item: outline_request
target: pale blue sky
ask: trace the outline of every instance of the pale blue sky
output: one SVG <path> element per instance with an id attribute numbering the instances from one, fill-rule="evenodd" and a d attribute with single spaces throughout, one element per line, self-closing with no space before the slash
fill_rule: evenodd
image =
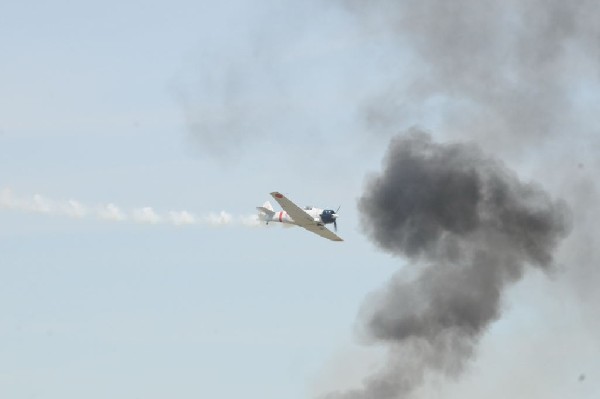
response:
<path id="1" fill-rule="evenodd" d="M 347 241 L 335 244 L 296 228 L 272 228 L 153 225 L 51 216 L 0 209 L 0 397 L 13 399 L 138 398 L 215 398 L 305 399 L 335 389 L 355 386 L 380 358 L 380 348 L 362 348 L 355 338 L 355 321 L 363 300 L 405 263 L 376 249 L 361 232 L 356 206 L 367 174 L 377 170 L 390 134 L 417 123 L 431 130 L 442 126 L 441 108 L 448 98 L 394 99 L 400 106 L 381 133 L 374 132 L 360 114 L 370 101 L 390 88 L 411 90 L 411 82 L 398 77 L 418 75 L 420 65 L 408 49 L 398 52 L 390 36 L 375 29 L 363 31 L 353 14 L 336 4 L 230 1 L 223 3 L 182 1 L 105 1 L 101 2 L 33 1 L 0 3 L 0 187 L 25 197 L 37 194 L 58 201 L 73 199 L 90 206 L 113 203 L 126 210 L 149 205 L 158 212 L 185 210 L 198 215 L 225 210 L 236 217 L 253 213 L 277 189 L 299 203 L 334 208 L 341 204 L 339 234 Z M 578 272 L 552 281 L 535 273 L 510 291 L 506 315 L 483 340 L 480 357 L 463 380 L 432 384 L 420 394 L 436 397 L 487 397 L 500 386 L 510 385 L 511 398 L 595 398 L 600 391 L 600 348 L 595 334 L 600 328 L 581 307 L 568 282 L 580 280 Z M 566 187 L 546 170 L 577 170 L 558 140 L 544 144 L 548 158 L 481 142 L 525 176 L 537 176 L 556 194 Z M 582 137 L 568 148 L 587 147 L 585 176 L 573 184 L 582 187 L 598 169 L 596 153 Z M 518 357 L 570 344 L 574 335 L 581 346 L 564 356 L 551 351 L 524 367 Z M 190 122 L 215 132 L 217 145 L 206 144 L 190 134 Z M 451 127 L 435 137 L 461 138 Z"/>

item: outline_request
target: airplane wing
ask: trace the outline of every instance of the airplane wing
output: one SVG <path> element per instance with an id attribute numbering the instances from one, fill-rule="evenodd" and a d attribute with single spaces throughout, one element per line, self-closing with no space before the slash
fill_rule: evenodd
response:
<path id="1" fill-rule="evenodd" d="M 316 222 L 311 226 L 301 226 L 303 227 L 309 231 L 310 231 L 323 237 L 333 241 L 343 241 L 343 239 L 338 236 L 333 232 L 322 225 L 318 225 Z"/>
<path id="2" fill-rule="evenodd" d="M 279 204 L 292 218 L 296 224 L 316 234 L 333 241 L 343 241 L 341 238 L 321 224 L 314 220 L 315 219 L 279 192 L 272 192 L 271 195 Z"/>

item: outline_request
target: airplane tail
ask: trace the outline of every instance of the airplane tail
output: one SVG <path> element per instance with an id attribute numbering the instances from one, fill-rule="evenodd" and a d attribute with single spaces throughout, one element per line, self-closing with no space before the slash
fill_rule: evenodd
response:
<path id="1" fill-rule="evenodd" d="M 275 213 L 272 206 L 269 201 L 268 201 L 263 204 L 263 206 L 255 208 L 259 211 L 259 219 L 262 221 L 266 221 L 268 224 L 268 221 L 272 220 L 272 219 L 275 214 Z"/>
<path id="2" fill-rule="evenodd" d="M 274 212 L 274 209 L 269 201 L 266 201 L 263 205 L 262 207 L 271 212 Z"/>

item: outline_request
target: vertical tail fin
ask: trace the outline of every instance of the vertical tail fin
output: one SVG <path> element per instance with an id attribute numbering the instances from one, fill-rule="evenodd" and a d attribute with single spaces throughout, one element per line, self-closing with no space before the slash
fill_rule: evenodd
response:
<path id="1" fill-rule="evenodd" d="M 274 211 L 274 210 L 270 202 L 268 201 L 266 201 L 263 205 L 262 207 L 272 212 Z"/>

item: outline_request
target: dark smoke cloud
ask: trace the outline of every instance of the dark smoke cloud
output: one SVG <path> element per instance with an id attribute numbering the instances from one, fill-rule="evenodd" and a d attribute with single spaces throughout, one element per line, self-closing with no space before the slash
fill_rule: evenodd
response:
<path id="1" fill-rule="evenodd" d="M 517 151 L 519 143 L 527 144 L 564 132 L 565 127 L 571 125 L 578 111 L 573 99 L 581 88 L 598 83 L 600 67 L 600 26 L 597 22 L 600 14 L 600 3 L 592 0 L 561 1 L 527 0 L 492 1 L 462 0 L 449 2 L 441 0 L 399 1 L 393 0 L 351 0 L 343 2 L 372 30 L 384 31 L 394 37 L 399 56 L 415 55 L 411 60 L 414 65 L 413 73 L 398 75 L 398 81 L 411 83 L 387 85 L 392 88 L 372 98 L 365 107 L 366 120 L 377 130 L 393 129 L 402 122 L 398 118 L 398 107 L 389 105 L 407 102 L 424 104 L 433 99 L 445 103 L 434 111 L 442 119 L 444 129 L 469 138 L 487 139 Z"/>
<path id="2" fill-rule="evenodd" d="M 443 137 L 471 142 L 526 166 L 532 175 L 569 204 L 553 200 L 539 186 L 523 183 L 499 161 L 491 159 L 474 145 L 433 143 L 428 136 L 415 132 L 392 141 L 381 174 L 371 178 L 359 205 L 366 231 L 379 248 L 410 260 L 410 266 L 395 275 L 382 291 L 372 295 L 362 309 L 360 327 L 366 338 L 389 349 L 386 363 L 365 380 L 361 389 L 329 394 L 328 399 L 388 399 L 418 396 L 430 373 L 458 376 L 476 352 L 478 343 L 491 324 L 502 316 L 502 301 L 507 288 L 520 279 L 529 267 L 550 271 L 556 263 L 562 264 L 560 287 L 567 281 L 566 298 L 581 297 L 582 326 L 569 325 L 573 334 L 586 327 L 599 332 L 598 301 L 599 261 L 597 217 L 600 213 L 600 192 L 597 187 L 599 132 L 597 121 L 600 80 L 600 2 L 589 0 L 562 1 L 522 0 L 494 1 L 462 0 L 451 2 L 440 0 L 341 0 L 366 27 L 365 34 L 395 43 L 388 56 L 410 66 L 389 79 L 387 86 L 364 102 L 362 113 L 371 134 L 393 133 L 414 122 L 411 114 L 423 115 L 420 125 L 432 125 Z M 529 369 L 546 366 L 533 358 L 525 363 Z M 574 231 L 557 247 L 572 226 Z"/>
<path id="3" fill-rule="evenodd" d="M 383 249 L 395 255 L 408 257 L 419 270 L 415 278 L 402 273 L 395 276 L 383 291 L 373 296 L 363 310 L 363 331 L 371 341 L 387 344 L 390 349 L 388 364 L 366 381 L 362 390 L 330 394 L 328 398 L 363 399 L 386 399 L 408 397 L 422 382 L 427 372 L 436 371 L 446 375 L 458 375 L 474 352 L 476 343 L 492 322 L 500 317 L 502 294 L 508 285 L 520 279 L 528 266 L 549 270 L 553 264 L 553 254 L 559 242 L 569 231 L 569 213 L 564 203 L 553 200 L 538 186 L 522 182 L 499 162 L 487 157 L 474 145 L 434 143 L 427 134 L 414 130 L 391 141 L 381 174 L 371 177 L 359 205 L 363 224 L 370 238 Z"/>

